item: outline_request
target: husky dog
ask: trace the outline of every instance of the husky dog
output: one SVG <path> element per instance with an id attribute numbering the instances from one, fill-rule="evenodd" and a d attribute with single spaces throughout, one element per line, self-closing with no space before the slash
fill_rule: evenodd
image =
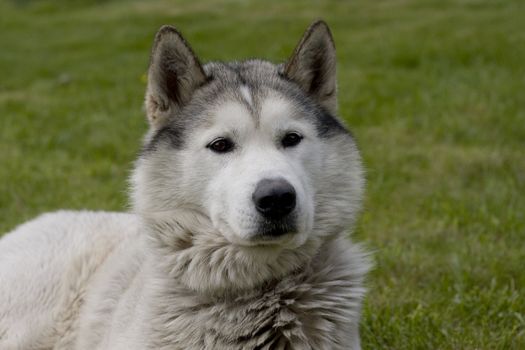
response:
<path id="1" fill-rule="evenodd" d="M 363 280 L 369 266 L 366 254 L 346 237 L 359 211 L 364 184 L 361 160 L 353 138 L 337 118 L 335 47 L 328 26 L 320 20 L 309 27 L 289 60 L 282 65 L 260 60 L 225 63 L 213 62 L 202 65 L 176 28 L 164 26 L 157 33 L 152 50 L 145 104 L 150 127 L 132 177 L 132 213 L 78 212 L 63 211 L 44 215 L 17 228 L 0 241 L 0 350 L 21 349 L 360 349 L 358 328 L 364 291 Z"/>

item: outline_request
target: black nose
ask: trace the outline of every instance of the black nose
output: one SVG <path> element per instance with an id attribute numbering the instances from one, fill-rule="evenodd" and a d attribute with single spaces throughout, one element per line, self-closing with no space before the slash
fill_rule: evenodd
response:
<path id="1" fill-rule="evenodd" d="M 268 219 L 280 219 L 292 212 L 296 205 L 296 193 L 292 185 L 283 178 L 279 178 L 275 179 L 262 179 L 257 185 L 252 197 L 258 212 Z"/>

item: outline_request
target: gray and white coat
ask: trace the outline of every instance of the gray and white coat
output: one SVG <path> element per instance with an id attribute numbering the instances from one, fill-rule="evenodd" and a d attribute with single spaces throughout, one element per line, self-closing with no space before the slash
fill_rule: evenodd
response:
<path id="1" fill-rule="evenodd" d="M 363 283 L 370 262 L 361 248 L 346 237 L 361 207 L 364 179 L 360 156 L 353 137 L 337 117 L 336 57 L 334 44 L 328 26 L 322 20 L 310 25 L 288 62 L 276 65 L 262 60 L 224 63 L 213 62 L 202 65 L 178 31 L 167 25 L 157 33 L 151 56 L 145 106 L 150 127 L 131 179 L 132 212 L 128 214 L 97 212 L 61 212 L 47 214 L 16 228 L 0 241 L 0 349 L 360 349 L 359 326 L 361 305 L 365 290 Z M 293 200 L 285 211 L 265 212 L 255 195 L 263 182 L 286 187 Z"/>

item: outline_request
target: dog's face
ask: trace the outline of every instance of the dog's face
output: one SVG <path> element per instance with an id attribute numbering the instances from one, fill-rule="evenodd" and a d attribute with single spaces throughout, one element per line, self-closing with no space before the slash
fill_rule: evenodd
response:
<path id="1" fill-rule="evenodd" d="M 212 63 L 202 66 L 180 34 L 171 27 L 163 27 L 157 35 L 152 54 L 146 103 L 150 129 L 133 178 L 135 210 L 143 216 L 186 222 L 180 225 L 198 236 L 203 217 L 209 223 L 208 232 L 246 253 L 249 246 L 276 253 L 296 250 L 310 241 L 321 242 L 321 238 L 338 233 L 352 223 L 359 206 L 363 183 L 359 155 L 352 138 L 335 116 L 336 108 L 335 50 L 328 27 L 320 21 L 309 28 L 292 56 L 285 65 L 276 65 L 260 60 L 229 63 Z M 198 213 L 199 218 L 188 219 L 187 212 Z M 193 237 L 194 245 L 200 237 Z M 190 220 L 196 221 L 194 229 Z"/>
<path id="2" fill-rule="evenodd" d="M 303 244 L 312 229 L 313 223 L 315 194 L 314 185 L 321 170 L 321 145 L 315 126 L 304 120 L 305 109 L 276 90 L 264 87 L 260 91 L 246 83 L 237 85 L 231 92 L 239 96 L 222 97 L 220 102 L 209 111 L 207 122 L 193 129 L 183 152 L 183 168 L 187 170 L 186 187 L 180 191 L 185 192 L 189 189 L 201 188 L 201 196 L 196 203 L 209 216 L 214 227 L 231 242 L 242 245 L 275 244 L 295 247 Z"/>

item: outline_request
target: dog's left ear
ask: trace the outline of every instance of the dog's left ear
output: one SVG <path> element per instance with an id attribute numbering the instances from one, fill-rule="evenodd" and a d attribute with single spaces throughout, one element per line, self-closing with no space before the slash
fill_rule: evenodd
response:
<path id="1" fill-rule="evenodd" d="M 310 25 L 304 34 L 291 57 L 286 63 L 284 67 L 284 74 L 290 79 L 300 85 L 303 90 L 313 97 L 325 108 L 334 115 L 337 111 L 337 92 L 336 69 L 336 55 L 334 42 L 328 25 L 324 21 L 320 20 Z"/>
<path id="2" fill-rule="evenodd" d="M 157 128 L 163 126 L 169 118 L 176 116 L 179 112 L 189 101 L 195 90 L 206 81 L 206 76 L 198 59 L 189 45 L 179 32 L 172 26 L 164 25 L 156 35 L 152 51 L 148 73 L 148 84 L 145 103 L 147 116 L 151 126 Z"/>

